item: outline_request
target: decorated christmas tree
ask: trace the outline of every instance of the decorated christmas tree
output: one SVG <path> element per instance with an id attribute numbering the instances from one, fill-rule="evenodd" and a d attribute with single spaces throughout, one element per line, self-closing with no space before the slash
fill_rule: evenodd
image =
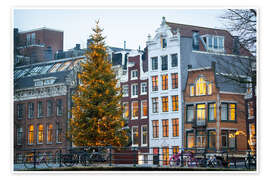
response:
<path id="1" fill-rule="evenodd" d="M 99 21 L 96 22 L 96 27 L 91 30 L 95 31 L 90 35 L 91 41 L 86 54 L 86 61 L 81 64 L 82 68 L 82 72 L 78 74 L 79 82 L 78 88 L 76 92 L 72 97 L 73 100 L 72 117 L 70 121 L 70 133 L 72 141 L 76 146 L 122 146 L 126 144 L 128 139 L 127 132 L 123 129 L 124 125 L 124 119 L 123 121 L 120 102 L 121 98 L 120 88 L 116 87 L 117 82 L 115 74 L 112 70 L 110 62 L 107 60 L 107 56 L 104 38 L 102 34 L 103 29 L 99 28 Z"/>

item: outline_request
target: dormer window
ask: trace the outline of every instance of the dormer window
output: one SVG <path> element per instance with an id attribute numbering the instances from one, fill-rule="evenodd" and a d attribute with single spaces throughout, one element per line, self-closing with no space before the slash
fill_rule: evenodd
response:
<path id="1" fill-rule="evenodd" d="M 197 31 L 193 31 L 192 37 L 193 39 L 192 44 L 193 50 L 199 50 L 199 32 Z"/>
<path id="2" fill-rule="evenodd" d="M 56 79 L 55 77 L 50 77 L 52 78 L 40 79 L 35 79 L 34 82 L 35 82 L 35 86 L 41 86 L 54 84 L 54 83 Z"/>
<path id="3" fill-rule="evenodd" d="M 209 51 L 224 51 L 224 37 L 222 36 L 216 36 L 208 35 L 206 39 L 207 39 L 207 47 Z"/>

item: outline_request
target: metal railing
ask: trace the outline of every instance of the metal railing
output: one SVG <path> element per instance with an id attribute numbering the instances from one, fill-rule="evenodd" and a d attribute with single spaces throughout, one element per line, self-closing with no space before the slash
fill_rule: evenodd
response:
<path id="1" fill-rule="evenodd" d="M 256 156 L 250 151 L 239 151 L 229 150 L 219 151 L 208 149 L 183 148 L 178 150 L 174 148 L 163 147 L 159 148 L 137 147 L 121 147 L 103 146 L 101 147 L 75 147 L 70 149 L 58 148 L 45 148 L 23 149 L 16 149 L 14 159 L 14 170 L 53 168 L 72 167 L 128 167 L 161 167 L 173 168 L 177 167 L 184 168 L 231 168 L 256 169 Z M 217 166 L 209 166 L 209 161 L 215 159 Z"/>

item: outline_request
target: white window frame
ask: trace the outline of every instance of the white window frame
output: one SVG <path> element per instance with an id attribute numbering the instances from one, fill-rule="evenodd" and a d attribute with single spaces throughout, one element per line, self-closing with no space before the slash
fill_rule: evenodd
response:
<path id="1" fill-rule="evenodd" d="M 138 97 L 138 95 L 139 89 L 138 84 L 133 84 L 131 85 L 131 89 L 132 93 L 131 91 L 131 97 L 133 98 Z M 137 87 L 136 90 L 137 91 L 134 91 L 134 87 Z M 136 94 L 133 93 L 135 92 Z"/>
<path id="2" fill-rule="evenodd" d="M 143 144 L 143 128 L 146 127 L 146 137 L 148 140 L 148 135 L 149 133 L 147 131 L 147 125 L 142 125 L 141 128 L 141 146 L 147 146 L 147 142 L 146 144 Z"/>
<path id="3" fill-rule="evenodd" d="M 127 104 L 128 106 L 127 107 L 129 112 L 129 102 L 123 102 L 123 106 L 124 108 L 125 106 L 124 105 Z M 124 116 L 125 112 L 125 109 L 123 109 L 123 115 L 122 113 L 123 118 L 127 118 L 128 119 L 130 117 L 126 117 Z M 130 112 L 129 113 L 130 115 Z"/>
<path id="4" fill-rule="evenodd" d="M 143 116 L 143 103 L 146 102 L 146 106 L 148 105 L 147 102 L 147 100 L 142 100 L 141 103 L 141 119 L 147 118 L 148 117 L 148 113 L 147 111 L 147 116 Z M 147 108 L 148 108 L 149 107 L 147 107 Z"/>
<path id="5" fill-rule="evenodd" d="M 148 83 L 145 82 L 141 83 L 141 95 L 147 94 L 147 84 Z"/>
<path id="6" fill-rule="evenodd" d="M 133 138 L 134 135 L 133 128 L 137 128 L 138 134 L 139 137 L 139 131 L 138 126 L 132 126 L 132 132 L 131 130 L 132 134 L 132 147 L 138 147 L 139 145 L 139 141 L 138 144 L 134 144 L 133 142 L 134 136 Z"/>
<path id="7" fill-rule="evenodd" d="M 138 111 L 139 111 L 139 102 L 137 101 L 132 101 L 131 106 L 131 111 L 132 109 L 131 114 L 131 118 L 132 120 L 140 118 L 139 117 L 138 118 L 139 114 L 138 112 L 138 117 L 137 115 L 136 117 L 133 117 L 133 111 L 134 111 L 133 107 L 133 103 L 136 102 L 137 102 L 138 106 Z"/>
<path id="8" fill-rule="evenodd" d="M 131 70 L 131 80 L 138 79 L 138 70 L 137 69 L 135 70 Z M 135 75 L 137 76 L 134 76 Z"/>
<path id="9" fill-rule="evenodd" d="M 129 86 L 127 85 L 123 85 L 122 88 L 122 92 L 123 96 L 122 94 L 123 97 L 128 97 L 129 95 Z"/>
<path id="10" fill-rule="evenodd" d="M 218 36 L 212 35 L 208 35 L 207 38 L 207 46 L 208 50 L 213 51 L 223 52 L 224 50 L 224 36 Z M 217 38 L 217 48 L 214 48 L 214 39 Z M 209 47 L 209 40 L 211 36 L 212 46 L 213 47 Z M 220 38 L 222 41 L 222 46 L 220 43 Z"/>

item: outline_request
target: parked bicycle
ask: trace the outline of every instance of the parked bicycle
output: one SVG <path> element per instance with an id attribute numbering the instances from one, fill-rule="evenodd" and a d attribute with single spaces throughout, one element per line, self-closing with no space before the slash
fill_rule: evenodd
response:
<path id="1" fill-rule="evenodd" d="M 197 167 L 198 165 L 198 161 L 194 156 L 194 154 L 190 151 L 179 151 L 178 153 L 173 155 L 169 160 L 169 163 L 171 167 L 176 166 L 193 167 Z"/>
<path id="2" fill-rule="evenodd" d="M 34 158 L 34 154 L 30 154 L 25 156 L 24 159 L 24 164 L 25 168 L 30 169 L 35 167 L 39 168 L 43 168 L 45 167 L 50 168 L 51 166 L 49 162 L 48 155 L 47 157 L 45 151 L 41 156 L 35 157 Z"/>

